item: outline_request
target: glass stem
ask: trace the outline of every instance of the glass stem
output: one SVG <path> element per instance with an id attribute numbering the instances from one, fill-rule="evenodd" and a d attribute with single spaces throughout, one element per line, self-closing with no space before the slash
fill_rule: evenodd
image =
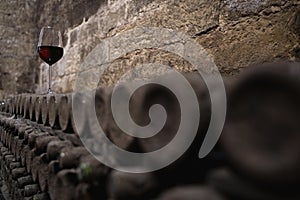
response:
<path id="1" fill-rule="evenodd" d="M 49 65 L 49 85 L 48 94 L 52 94 L 53 93 L 52 86 L 52 65 Z"/>

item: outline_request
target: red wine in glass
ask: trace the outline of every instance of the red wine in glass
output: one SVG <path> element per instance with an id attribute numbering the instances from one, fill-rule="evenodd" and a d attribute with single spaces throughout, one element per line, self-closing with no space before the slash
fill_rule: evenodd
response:
<path id="1" fill-rule="evenodd" d="M 38 48 L 38 52 L 41 59 L 48 64 L 51 65 L 55 64 L 56 62 L 62 58 L 63 54 L 63 48 L 55 46 L 39 46 Z"/>
<path id="2" fill-rule="evenodd" d="M 52 85 L 52 65 L 54 64 L 62 58 L 64 52 L 62 46 L 62 39 L 60 31 L 54 29 L 54 28 L 47 26 L 49 27 L 43 27 L 41 30 L 39 37 L 38 48 L 38 52 L 41 59 L 49 65 L 49 87 L 47 93 L 48 94 L 53 94 Z"/>

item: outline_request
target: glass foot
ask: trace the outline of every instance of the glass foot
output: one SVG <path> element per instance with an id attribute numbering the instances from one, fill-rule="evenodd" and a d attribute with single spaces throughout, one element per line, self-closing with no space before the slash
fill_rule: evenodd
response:
<path id="1" fill-rule="evenodd" d="M 47 92 L 47 94 L 54 94 L 53 90 L 50 88 L 49 88 Z"/>

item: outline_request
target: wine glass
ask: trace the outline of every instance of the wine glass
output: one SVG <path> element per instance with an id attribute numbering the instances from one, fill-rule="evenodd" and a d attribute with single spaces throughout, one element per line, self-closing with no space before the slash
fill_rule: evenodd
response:
<path id="1" fill-rule="evenodd" d="M 63 55 L 62 40 L 61 32 L 49 26 L 45 27 L 43 27 L 40 32 L 38 44 L 38 52 L 41 59 L 49 65 L 49 87 L 47 93 L 48 94 L 53 94 L 52 85 L 52 65 L 54 64 L 61 59 Z"/>

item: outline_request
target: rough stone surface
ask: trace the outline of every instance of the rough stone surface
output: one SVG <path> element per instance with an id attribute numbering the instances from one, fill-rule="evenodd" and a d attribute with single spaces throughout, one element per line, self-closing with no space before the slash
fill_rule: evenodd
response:
<path id="1" fill-rule="evenodd" d="M 240 68 L 259 63 L 271 62 L 283 60 L 300 60 L 296 52 L 299 47 L 299 32 L 295 31 L 297 15 L 297 7 L 290 1 L 263 1 L 257 0 L 255 1 L 226 1 L 225 7 L 220 16 L 219 27 L 207 34 L 200 35 L 197 39 L 210 53 L 214 55 L 215 61 L 221 71 L 227 74 L 233 73 L 240 70 Z M 257 6 L 248 3 L 250 2 L 258 2 Z"/>
<path id="2" fill-rule="evenodd" d="M 48 79 L 48 67 L 38 58 L 35 50 L 39 29 L 45 25 L 57 26 L 63 33 L 65 55 L 54 67 L 54 90 L 58 93 L 70 92 L 74 90 L 77 77 L 81 75 L 89 80 L 86 84 L 89 89 L 100 85 L 114 85 L 124 73 L 135 66 L 151 62 L 164 64 L 182 71 L 190 71 L 190 64 L 178 56 L 171 53 L 155 49 L 136 49 L 111 61 L 99 82 L 96 72 L 93 77 L 83 75 L 91 71 L 98 72 L 101 68 L 97 63 L 106 55 L 115 52 L 103 52 L 102 48 L 95 49 L 100 43 L 137 27 L 157 27 L 166 28 L 182 32 L 193 39 L 209 53 L 223 75 L 230 75 L 238 73 L 245 67 L 258 63 L 271 62 L 281 60 L 300 60 L 299 34 L 300 30 L 300 7 L 299 0 L 140 0 L 75 0 L 8 1 L 1 3 L 0 53 L 0 94 L 30 92 L 34 90 L 38 93 L 46 92 Z M 82 63 L 92 51 L 98 56 L 89 68 L 81 69 Z M 124 40 L 122 45 L 132 45 L 131 40 Z"/>
<path id="3" fill-rule="evenodd" d="M 179 1 L 170 0 L 162 1 L 139 1 L 129 0 L 127 1 L 108 1 L 106 6 L 100 8 L 97 13 L 74 28 L 70 29 L 66 32 L 67 37 L 66 54 L 62 61 L 57 64 L 54 87 L 61 92 L 74 90 L 76 77 L 80 76 L 79 82 L 87 88 L 94 88 L 98 85 L 113 85 L 129 70 L 146 63 L 155 63 L 167 65 L 181 71 L 188 71 L 192 69 L 189 63 L 175 54 L 155 49 L 137 49 L 127 53 L 110 62 L 100 78 L 97 74 L 105 67 L 98 64 L 106 59 L 105 56 L 121 49 L 121 48 L 106 53 L 107 48 L 103 47 L 94 49 L 100 43 L 137 27 L 156 27 L 167 28 L 182 32 L 196 41 L 210 54 L 223 75 L 230 75 L 238 73 L 243 68 L 254 64 L 282 60 L 299 60 L 299 1 L 255 0 L 247 1 L 243 0 L 205 1 L 207 0 L 197 1 L 193 0 Z M 82 63 L 88 56 L 93 49 L 97 57 L 92 60 L 88 60 L 90 66 L 82 69 Z M 131 46 L 133 41 L 129 40 L 119 42 L 119 46 Z M 48 76 L 45 72 L 44 77 Z"/>
<path id="4" fill-rule="evenodd" d="M 1 1 L 0 10 L 0 98 L 5 94 L 14 94 L 24 92 L 33 92 L 35 84 L 35 75 L 38 68 L 36 61 L 34 41 L 36 37 L 35 20 L 35 2 L 29 0 L 21 1 L 14 0 L 10 1 Z"/>

